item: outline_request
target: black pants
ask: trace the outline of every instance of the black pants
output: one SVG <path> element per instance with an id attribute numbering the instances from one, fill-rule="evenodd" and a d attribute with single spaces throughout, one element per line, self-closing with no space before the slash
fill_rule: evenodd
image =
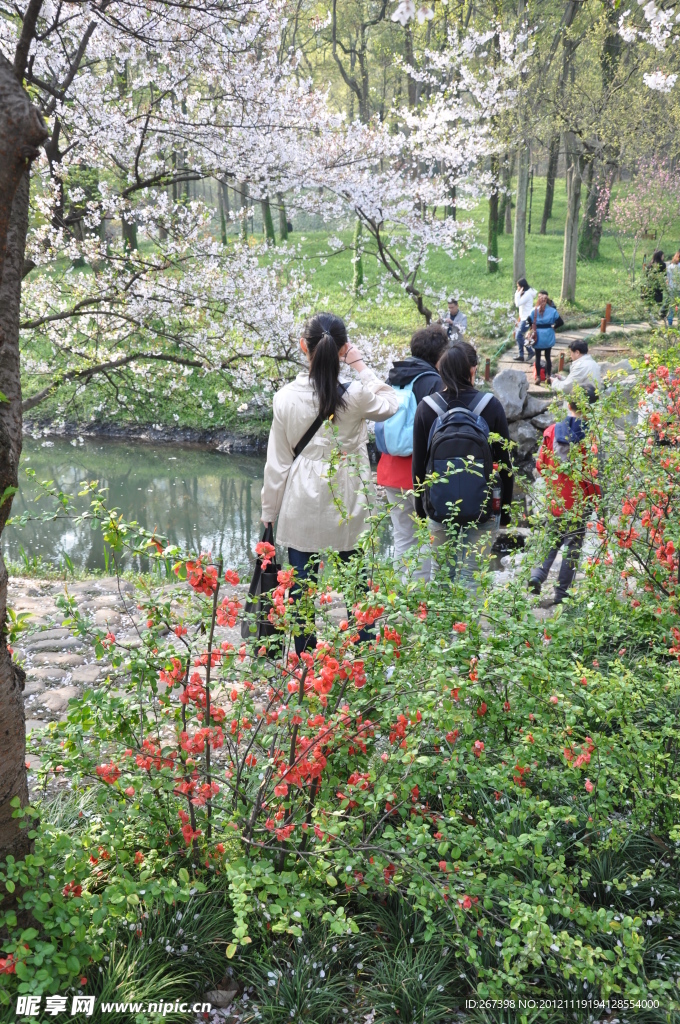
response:
<path id="1" fill-rule="evenodd" d="M 557 531 L 553 544 L 541 566 L 531 570 L 531 578 L 543 584 L 546 580 L 560 548 L 564 545 L 566 549 L 563 554 L 559 575 L 558 584 L 555 589 L 555 602 L 561 602 L 566 596 L 576 574 L 586 530 L 586 525 L 585 521 L 570 530 Z"/>
<path id="2" fill-rule="evenodd" d="M 541 355 L 545 354 L 546 379 L 551 376 L 551 349 L 535 349 L 535 367 L 537 380 L 540 381 L 541 363 Z"/>
<path id="3" fill-rule="evenodd" d="M 296 571 L 296 580 L 290 591 L 290 595 L 295 603 L 299 601 L 302 591 L 302 585 L 303 580 L 317 581 L 319 569 L 319 556 L 317 552 L 305 552 L 289 547 L 288 554 L 290 564 Z M 302 634 L 295 637 L 295 649 L 298 656 L 305 651 L 314 651 L 317 641 L 315 634 L 306 635 Z M 371 629 L 361 629 L 359 633 L 360 640 L 371 640 L 375 635 L 375 631 Z M 348 562 L 355 553 L 354 551 L 342 551 L 338 553 L 340 558 L 344 563 Z M 362 594 L 366 589 L 366 579 L 363 575 L 361 583 Z M 348 604 L 350 599 L 348 594 Z"/>

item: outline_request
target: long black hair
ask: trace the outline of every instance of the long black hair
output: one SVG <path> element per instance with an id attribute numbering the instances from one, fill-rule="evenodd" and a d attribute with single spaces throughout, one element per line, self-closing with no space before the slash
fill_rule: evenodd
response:
<path id="1" fill-rule="evenodd" d="M 348 342 L 346 326 L 342 319 L 330 313 L 318 313 L 307 320 L 302 329 L 302 336 L 306 342 L 310 361 L 309 376 L 312 382 L 319 406 L 319 413 L 324 420 L 332 417 L 338 408 L 345 408 L 345 399 L 338 395 L 338 379 L 340 368 L 339 352 Z"/>
<path id="2" fill-rule="evenodd" d="M 517 282 L 517 287 L 522 289 L 522 295 L 531 288 L 526 278 L 522 277 Z"/>
<path id="3" fill-rule="evenodd" d="M 456 342 L 445 352 L 438 364 L 438 369 L 447 392 L 457 396 L 459 391 L 471 387 L 471 370 L 478 365 L 478 359 L 476 351 L 472 345 L 466 342 Z"/>

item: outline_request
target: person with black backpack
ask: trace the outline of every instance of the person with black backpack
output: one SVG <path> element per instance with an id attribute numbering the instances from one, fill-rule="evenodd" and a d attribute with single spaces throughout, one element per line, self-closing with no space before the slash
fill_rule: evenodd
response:
<path id="1" fill-rule="evenodd" d="M 500 525 L 509 523 L 513 489 L 512 466 L 509 451 L 509 429 L 503 405 L 490 393 L 481 394 L 474 386 L 478 362 L 476 350 L 468 343 L 458 342 L 445 352 L 437 366 L 445 388 L 441 394 L 428 396 L 419 404 L 414 421 L 412 468 L 413 485 L 417 490 L 415 506 L 418 516 L 427 519 L 435 551 L 449 539 L 457 541 L 456 563 L 449 568 L 452 579 L 460 565 L 461 577 L 472 586 L 478 543 L 484 540 L 484 548 L 490 548 L 496 523 L 495 511 L 492 506 L 492 491 L 495 485 L 500 487 Z M 443 478 L 429 483 L 424 482 L 435 473 Z M 437 558 L 432 561 L 432 579 L 436 574 Z"/>

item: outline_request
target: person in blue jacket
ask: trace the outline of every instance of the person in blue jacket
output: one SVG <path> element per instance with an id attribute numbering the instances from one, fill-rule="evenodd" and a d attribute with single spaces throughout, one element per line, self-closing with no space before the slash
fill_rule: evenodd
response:
<path id="1" fill-rule="evenodd" d="M 564 322 L 546 291 L 539 291 L 535 306 L 525 322 L 525 326 L 531 330 L 533 339 L 531 343 L 535 354 L 535 377 L 537 382 L 541 383 L 541 353 L 545 353 L 545 369 L 546 383 L 550 384 L 551 374 L 551 350 L 556 341 L 555 328 L 562 326 Z"/>

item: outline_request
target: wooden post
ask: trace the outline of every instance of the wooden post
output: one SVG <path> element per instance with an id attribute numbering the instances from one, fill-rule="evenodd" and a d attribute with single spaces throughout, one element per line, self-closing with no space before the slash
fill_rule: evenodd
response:
<path id="1" fill-rule="evenodd" d="M 489 381 L 491 377 L 491 362 L 490 358 L 487 358 L 485 364 L 485 370 L 484 377 L 485 381 Z"/>
<path id="2" fill-rule="evenodd" d="M 601 320 L 600 329 L 600 333 L 604 334 L 606 331 L 607 326 L 607 322 L 606 318 L 602 318 Z"/>
<path id="3" fill-rule="evenodd" d="M 563 351 L 561 354 L 560 352 L 559 365 L 559 370 L 558 372 L 562 373 L 564 369 L 565 355 Z"/>
<path id="4" fill-rule="evenodd" d="M 611 323 L 611 303 L 607 303 L 606 305 L 605 312 L 605 319 L 607 323 L 607 324 Z"/>

